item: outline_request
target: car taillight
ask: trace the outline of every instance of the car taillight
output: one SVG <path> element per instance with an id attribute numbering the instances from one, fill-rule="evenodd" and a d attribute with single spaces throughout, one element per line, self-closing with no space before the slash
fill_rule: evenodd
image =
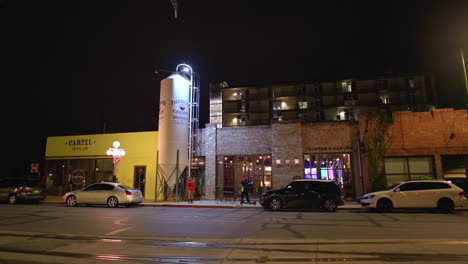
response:
<path id="1" fill-rule="evenodd" d="M 130 191 L 126 190 L 125 191 L 126 195 L 132 195 L 132 193 Z"/>
<path id="2" fill-rule="evenodd" d="M 23 188 L 20 192 L 19 194 L 26 194 L 28 190 L 25 188 Z"/>
<path id="3" fill-rule="evenodd" d="M 465 197 L 465 192 L 463 191 L 458 194 L 460 197 Z"/>

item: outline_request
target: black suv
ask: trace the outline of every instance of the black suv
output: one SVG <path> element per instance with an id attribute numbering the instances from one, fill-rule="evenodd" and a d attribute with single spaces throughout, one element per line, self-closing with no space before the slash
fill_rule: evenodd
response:
<path id="1" fill-rule="evenodd" d="M 293 208 L 322 209 L 326 211 L 332 212 L 336 211 L 338 205 L 343 205 L 342 192 L 341 188 L 333 181 L 325 180 L 312 180 L 303 179 L 299 180 L 295 180 L 282 189 L 268 191 L 262 194 L 259 201 L 262 206 L 266 209 L 277 211 L 283 208 Z"/>
<path id="2" fill-rule="evenodd" d="M 44 189 L 41 184 L 39 179 L 31 178 L 8 178 L 4 179 L 0 179 L 0 201 L 6 201 L 10 204 L 15 204 L 19 200 L 26 200 L 30 201 L 37 202 L 46 198 L 46 194 Z"/>

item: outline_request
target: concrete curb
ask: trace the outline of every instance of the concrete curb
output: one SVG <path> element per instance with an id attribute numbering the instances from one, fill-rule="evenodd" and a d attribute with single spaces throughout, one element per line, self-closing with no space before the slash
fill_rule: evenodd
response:
<path id="1" fill-rule="evenodd" d="M 167 207 L 190 208 L 211 208 L 226 209 L 230 208 L 243 209 L 263 209 L 263 207 L 259 205 L 245 205 L 230 203 L 227 204 L 222 202 L 209 200 L 211 201 L 197 201 L 193 204 L 189 204 L 185 202 L 144 202 L 138 205 L 144 207 Z M 370 211 L 369 208 L 362 207 L 359 203 L 355 202 L 349 202 L 342 206 L 338 206 L 337 210 L 340 211 L 348 210 L 349 211 Z M 64 204 L 64 201 L 60 198 L 53 197 L 51 200 L 51 198 L 41 201 L 42 204 Z M 468 211 L 468 206 L 464 207 L 455 209 L 455 211 Z"/>

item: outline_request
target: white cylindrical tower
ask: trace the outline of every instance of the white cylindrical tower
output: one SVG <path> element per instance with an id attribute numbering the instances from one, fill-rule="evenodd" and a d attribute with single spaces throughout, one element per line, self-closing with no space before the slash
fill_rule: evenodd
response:
<path id="1" fill-rule="evenodd" d="M 169 188 L 173 189 L 177 179 L 182 173 L 184 169 L 188 164 L 189 125 L 190 99 L 190 81 L 178 73 L 174 73 L 161 81 L 159 112 L 158 153 L 158 163 L 160 172 L 167 182 Z M 177 151 L 179 150 L 178 161 L 177 160 Z"/>

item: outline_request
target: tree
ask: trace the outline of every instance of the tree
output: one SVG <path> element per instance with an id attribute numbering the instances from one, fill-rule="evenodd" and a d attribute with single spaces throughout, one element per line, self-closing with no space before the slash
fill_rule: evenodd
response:
<path id="1" fill-rule="evenodd" d="M 384 167 L 384 160 L 386 152 L 393 142 L 393 137 L 388 128 L 393 124 L 393 118 L 391 113 L 385 112 L 372 112 L 367 115 L 365 123 L 365 133 L 363 139 L 366 153 L 367 169 L 368 175 L 372 182 L 372 187 L 373 191 L 382 190 L 386 188 L 386 181 Z"/>

